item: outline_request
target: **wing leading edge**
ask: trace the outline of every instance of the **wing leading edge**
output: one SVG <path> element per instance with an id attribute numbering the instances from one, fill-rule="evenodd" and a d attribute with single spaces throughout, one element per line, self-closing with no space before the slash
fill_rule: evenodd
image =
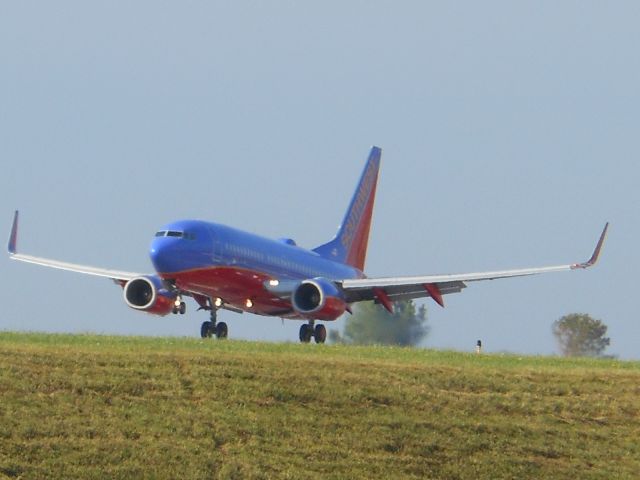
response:
<path id="1" fill-rule="evenodd" d="M 586 262 L 554 266 L 472 273 L 400 277 L 371 278 L 344 280 L 340 282 L 349 303 L 367 300 L 373 300 L 383 305 L 387 310 L 392 311 L 392 302 L 399 300 L 404 300 L 423 297 L 432 297 L 439 305 L 444 306 L 442 295 L 459 292 L 466 287 L 466 283 L 469 282 L 535 275 L 539 274 L 589 268 L 597 263 L 608 231 L 609 223 L 606 223 L 592 256 Z"/>
<path id="2" fill-rule="evenodd" d="M 19 212 L 16 211 L 14 217 L 11 233 L 9 238 L 8 249 L 11 259 L 57 269 L 103 277 L 110 278 L 119 283 L 126 282 L 143 274 L 137 273 L 113 270 L 71 263 L 23 254 L 17 253 L 17 241 Z"/>

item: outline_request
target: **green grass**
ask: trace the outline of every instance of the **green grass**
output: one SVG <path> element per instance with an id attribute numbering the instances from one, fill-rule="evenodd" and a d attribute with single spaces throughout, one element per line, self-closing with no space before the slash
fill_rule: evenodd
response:
<path id="1" fill-rule="evenodd" d="M 505 355 L 480 355 L 416 349 L 281 344 L 187 339 L 0 333 L 0 478 L 554 478 L 638 478 L 640 466 L 640 362 Z"/>

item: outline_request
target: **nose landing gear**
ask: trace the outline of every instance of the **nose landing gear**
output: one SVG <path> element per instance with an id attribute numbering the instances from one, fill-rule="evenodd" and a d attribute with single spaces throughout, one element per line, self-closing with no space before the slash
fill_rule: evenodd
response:
<path id="1" fill-rule="evenodd" d="M 228 328 L 226 322 L 217 322 L 217 308 L 210 300 L 210 320 L 202 323 L 201 328 L 201 338 L 210 338 L 214 335 L 219 339 L 223 339 L 227 338 L 228 334 Z"/>
<path id="2" fill-rule="evenodd" d="M 184 301 L 182 301 L 182 297 L 178 296 L 174 304 L 172 311 L 173 314 L 185 314 L 186 310 L 186 305 Z"/>

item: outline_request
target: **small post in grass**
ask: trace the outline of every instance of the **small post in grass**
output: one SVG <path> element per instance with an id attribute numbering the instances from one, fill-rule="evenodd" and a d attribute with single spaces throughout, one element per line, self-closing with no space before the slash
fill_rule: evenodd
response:
<path id="1" fill-rule="evenodd" d="M 476 353 L 479 354 L 481 353 L 482 349 L 482 344 L 481 340 L 477 340 L 476 347 Z"/>

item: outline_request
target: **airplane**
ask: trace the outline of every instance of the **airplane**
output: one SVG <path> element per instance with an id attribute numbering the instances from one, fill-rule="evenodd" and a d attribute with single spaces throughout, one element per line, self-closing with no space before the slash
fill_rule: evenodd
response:
<path id="1" fill-rule="evenodd" d="M 320 321 L 334 321 L 350 310 L 353 304 L 364 301 L 373 301 L 392 313 L 394 301 L 430 297 L 443 308 L 443 296 L 461 291 L 471 282 L 526 276 L 545 273 L 586 269 L 597 263 L 608 229 L 606 223 L 591 257 L 586 262 L 543 267 L 474 273 L 370 278 L 364 274 L 364 269 L 381 158 L 381 148 L 374 146 L 370 151 L 362 175 L 337 233 L 332 240 L 310 250 L 302 248 L 289 238 L 270 239 L 220 224 L 198 220 L 181 220 L 165 225 L 157 231 L 151 243 L 150 258 L 156 273 L 145 274 L 99 268 L 22 254 L 17 251 L 18 222 L 19 212 L 15 212 L 8 244 L 9 256 L 14 260 L 111 279 L 123 288 L 124 301 L 130 308 L 156 315 L 184 314 L 186 309 L 184 298 L 191 297 L 199 306 L 198 310 L 209 310 L 209 320 L 203 322 L 200 331 L 201 338 L 215 337 L 222 339 L 228 336 L 227 323 L 216 320 L 219 309 L 304 321 L 299 330 L 299 341 L 325 343 L 326 327 Z"/>

